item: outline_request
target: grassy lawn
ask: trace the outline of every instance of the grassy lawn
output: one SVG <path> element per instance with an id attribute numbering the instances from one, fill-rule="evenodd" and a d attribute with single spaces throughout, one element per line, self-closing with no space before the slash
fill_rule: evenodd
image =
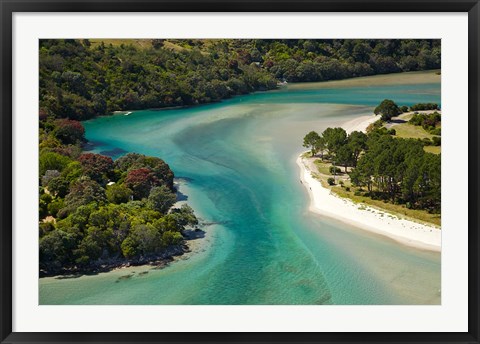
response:
<path id="1" fill-rule="evenodd" d="M 323 162 L 322 163 L 321 159 L 317 159 L 314 163 L 315 164 L 317 168 L 319 173 L 326 175 L 331 175 L 329 169 L 332 165 L 331 163 Z"/>
<path id="2" fill-rule="evenodd" d="M 413 138 L 417 139 L 418 138 L 420 139 L 427 138 L 431 139 L 434 135 L 432 135 L 424 130 L 421 126 L 416 126 L 406 123 L 402 123 L 400 124 L 396 124 L 391 127 L 396 130 L 396 136 L 402 138 Z"/>
<path id="3" fill-rule="evenodd" d="M 427 152 L 435 154 L 440 154 L 441 152 L 441 146 L 426 146 L 425 145 L 424 150 Z"/>
<path id="4" fill-rule="evenodd" d="M 393 123 L 386 126 L 395 129 L 396 133 L 397 134 L 393 137 L 404 138 L 422 139 L 426 138 L 431 139 L 435 136 L 426 131 L 420 126 L 416 126 L 406 122 L 414 115 L 411 113 L 406 113 L 394 118 L 394 119 L 407 121 L 403 123 Z M 424 151 L 435 154 L 441 154 L 441 146 L 424 146 Z"/>
<path id="5" fill-rule="evenodd" d="M 398 205 L 379 200 L 374 200 L 366 196 L 360 195 L 355 195 L 355 193 L 359 188 L 352 186 L 346 174 L 337 176 L 337 185 L 333 186 L 328 185 L 327 179 L 333 176 L 329 172 L 329 167 L 333 165 L 318 159 L 314 162 L 318 169 L 318 173 L 314 173 L 314 177 L 321 182 L 322 186 L 326 187 L 339 196 L 350 199 L 355 203 L 364 204 L 388 213 L 396 217 L 409 219 L 421 223 L 433 224 L 437 226 L 441 225 L 441 214 L 431 214 L 423 210 L 408 209 L 403 205 Z M 338 184 L 341 179 L 345 183 L 343 187 Z M 347 192 L 347 187 L 351 189 Z M 441 147 L 433 147 L 437 149 Z"/>

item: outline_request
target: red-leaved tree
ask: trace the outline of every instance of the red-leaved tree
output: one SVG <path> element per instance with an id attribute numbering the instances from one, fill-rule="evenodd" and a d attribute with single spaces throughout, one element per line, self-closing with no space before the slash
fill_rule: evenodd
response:
<path id="1" fill-rule="evenodd" d="M 98 154 L 90 153 L 86 153 L 79 156 L 79 161 L 81 165 L 83 173 L 88 176 L 92 179 L 100 183 L 104 183 L 108 178 L 108 176 L 112 173 L 114 165 L 112 158 Z"/>
<path id="2" fill-rule="evenodd" d="M 129 171 L 125 180 L 125 185 L 133 191 L 135 199 L 140 199 L 148 197 L 149 194 L 152 187 L 161 185 L 161 181 L 157 178 L 152 170 L 148 168 L 141 168 L 135 169 Z"/>
<path id="3" fill-rule="evenodd" d="M 56 128 L 54 129 L 54 133 L 57 138 L 66 144 L 74 144 L 84 139 L 85 130 L 81 122 L 75 120 L 65 119 L 59 119 L 55 121 Z"/>

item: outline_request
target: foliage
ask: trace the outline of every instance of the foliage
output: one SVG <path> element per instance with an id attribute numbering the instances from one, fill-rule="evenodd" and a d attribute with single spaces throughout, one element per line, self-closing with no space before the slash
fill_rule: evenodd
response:
<path id="1" fill-rule="evenodd" d="M 184 40 L 135 40 L 122 44 L 114 44 L 116 40 L 110 40 L 106 43 L 91 44 L 84 40 L 62 40 L 42 39 L 40 43 L 40 97 L 41 119 L 50 116 L 80 120 L 110 113 L 116 110 L 126 110 L 200 104 L 219 100 L 240 94 L 276 88 L 277 81 L 285 80 L 289 82 L 310 81 L 322 81 L 396 72 L 440 68 L 440 40 L 341 40 L 307 40 L 297 39 L 275 40 L 250 39 Z"/>
<path id="2" fill-rule="evenodd" d="M 133 194 L 132 190 L 131 190 L 124 185 L 122 184 L 114 184 L 112 185 L 108 185 L 106 188 L 106 194 L 107 200 L 111 203 L 117 204 L 126 203 L 131 200 L 131 197 Z"/>
<path id="3" fill-rule="evenodd" d="M 133 195 L 135 199 L 140 199 L 148 197 L 152 188 L 155 186 L 161 185 L 161 181 L 157 178 L 151 169 L 147 168 L 137 168 L 129 171 L 125 180 L 125 186 L 129 188 L 133 191 Z"/>
<path id="4" fill-rule="evenodd" d="M 39 170 L 40 176 L 44 176 L 48 170 L 55 170 L 61 172 L 72 160 L 67 157 L 54 152 L 48 151 L 41 151 L 39 158 Z"/>
<path id="5" fill-rule="evenodd" d="M 93 202 L 102 203 L 106 201 L 105 191 L 98 183 L 92 180 L 87 177 L 82 177 L 72 183 L 70 187 L 69 192 L 65 197 L 65 208 L 61 211 L 68 213 L 72 211 L 82 205 L 86 205 Z"/>
<path id="6" fill-rule="evenodd" d="M 338 167 L 334 166 L 330 166 L 329 171 L 332 175 L 341 173 L 341 169 Z"/>
<path id="7" fill-rule="evenodd" d="M 411 106 L 410 107 L 410 111 L 415 111 L 432 110 L 438 110 L 440 109 L 438 104 L 434 103 L 418 103 Z"/>
<path id="8" fill-rule="evenodd" d="M 112 158 L 98 154 L 90 153 L 86 153 L 81 155 L 78 159 L 81 165 L 84 176 L 85 175 L 101 184 L 105 184 L 111 174 L 112 176 L 113 168 L 114 164 Z"/>
<path id="9" fill-rule="evenodd" d="M 128 154 L 114 162 L 111 158 L 97 154 L 87 153 L 69 157 L 45 148 L 40 155 L 40 177 L 39 201 L 40 269 L 48 273 L 62 273 L 71 269 L 81 269 L 88 270 L 113 259 L 135 260 L 144 257 L 159 255 L 172 245 L 180 245 L 184 240 L 181 232 L 190 226 L 196 226 L 198 221 L 192 209 L 187 204 L 179 208 L 170 209 L 176 201 L 175 190 L 173 186 L 173 173 L 163 160 L 138 154 Z M 43 123 L 45 135 L 51 135 L 55 130 L 57 121 Z M 78 140 L 75 145 L 59 144 L 53 148 L 65 153 L 69 147 L 80 147 Z M 107 181 L 112 179 L 116 180 L 104 187 Z M 134 193 L 139 200 L 131 200 Z"/>
<path id="10" fill-rule="evenodd" d="M 415 209 L 426 209 L 432 212 L 439 212 L 441 204 L 440 194 L 425 193 L 424 188 L 433 184 L 440 185 L 440 156 L 433 158 L 431 153 L 425 153 L 420 142 L 410 139 L 394 139 L 388 135 L 370 135 L 368 142 L 368 150 L 359 160 L 357 168 L 350 174 L 353 185 L 361 186 L 365 185 L 372 196 L 382 198 L 393 202 L 404 203 L 409 202 Z M 427 162 L 433 165 L 429 166 L 433 172 L 428 176 L 422 173 L 421 169 Z"/>
<path id="11" fill-rule="evenodd" d="M 151 209 L 159 212 L 163 214 L 167 213 L 167 212 L 173 205 L 176 201 L 176 195 L 171 192 L 167 187 L 162 185 L 163 186 L 157 186 L 152 188 L 148 197 L 146 205 Z"/>
<path id="12" fill-rule="evenodd" d="M 68 180 L 67 180 L 61 176 L 55 178 L 53 178 L 49 181 L 47 185 L 49 192 L 53 195 L 57 197 L 64 198 L 67 194 L 69 191 L 70 184 Z"/>
<path id="13" fill-rule="evenodd" d="M 340 147 L 342 147 L 347 141 L 347 135 L 346 131 L 342 128 L 337 127 L 337 128 L 326 128 L 322 134 L 322 137 L 325 143 L 325 146 L 331 154 L 335 155 Z"/>
<path id="14" fill-rule="evenodd" d="M 382 200 L 396 204 L 408 204 L 409 209 L 423 209 L 433 213 L 439 213 L 441 208 L 441 156 L 424 152 L 423 148 L 424 144 L 433 145 L 441 145 L 441 137 L 435 136 L 431 139 L 423 140 L 396 138 L 392 137 L 393 132 L 383 127 L 376 126 L 367 133 L 353 132 L 347 136 L 338 128 L 327 128 L 319 137 L 323 139 L 328 150 L 330 160 L 336 164 L 344 166 L 347 173 L 347 167 L 353 167 L 349 173 L 351 184 L 358 187 L 367 187 L 369 197 Z M 433 114 L 414 117 L 422 119 L 420 123 L 424 123 L 424 118 L 434 119 L 439 117 Z M 335 179 L 330 177 L 326 180 L 329 185 L 334 185 Z M 330 166 L 331 173 L 338 167 Z"/>
<path id="15" fill-rule="evenodd" d="M 388 99 L 384 99 L 374 110 L 375 115 L 381 114 L 381 120 L 384 121 L 390 121 L 392 117 L 398 116 L 402 111 L 399 108 L 397 104 L 393 101 Z"/>
<path id="16" fill-rule="evenodd" d="M 83 141 L 84 139 L 85 130 L 83 126 L 80 122 L 76 120 L 64 119 L 59 119 L 55 121 L 55 129 L 53 133 L 57 139 L 59 139 L 62 143 L 67 144 L 74 144 L 80 141 Z"/>
<path id="17" fill-rule="evenodd" d="M 350 160 L 347 159 L 347 163 L 352 163 L 354 167 L 356 166 L 360 155 L 367 147 L 366 142 L 367 144 L 367 135 L 364 133 L 360 131 L 353 131 L 348 137 L 348 145 L 352 155 Z"/>
<path id="18" fill-rule="evenodd" d="M 303 147 L 308 148 L 310 149 L 312 157 L 313 156 L 317 153 L 319 147 L 320 137 L 318 133 L 314 131 L 310 131 L 304 138 L 303 143 Z"/>
<path id="19" fill-rule="evenodd" d="M 129 153 L 122 157 L 121 157 L 115 161 L 115 168 L 119 169 L 120 171 L 129 173 L 133 170 L 138 169 L 146 169 L 150 170 L 153 176 L 158 179 L 158 183 L 165 185 L 172 191 L 174 191 L 173 181 L 174 177 L 173 171 L 168 167 L 170 166 L 161 159 L 156 157 L 150 157 L 143 155 L 135 153 Z M 144 197 L 148 196 L 148 191 L 147 193 Z"/>
<path id="20" fill-rule="evenodd" d="M 423 114 L 415 113 L 409 121 L 410 124 L 418 126 L 422 126 L 423 129 L 430 133 L 434 135 L 440 135 L 441 132 L 439 127 L 441 123 L 441 114 L 436 111 L 428 114 Z"/>

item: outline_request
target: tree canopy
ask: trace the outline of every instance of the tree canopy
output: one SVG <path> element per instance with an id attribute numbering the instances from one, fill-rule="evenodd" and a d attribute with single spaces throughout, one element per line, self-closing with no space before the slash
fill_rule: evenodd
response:
<path id="1" fill-rule="evenodd" d="M 441 210 L 441 154 L 426 153 L 423 149 L 424 143 L 419 140 L 411 139 L 393 138 L 390 131 L 383 128 L 377 128 L 370 131 L 368 135 L 355 131 L 345 137 L 340 128 L 328 128 L 317 138 L 322 138 L 326 143 L 328 158 L 345 168 L 345 173 L 349 174 L 352 185 L 359 187 L 367 187 L 367 195 L 375 199 L 381 199 L 398 204 L 404 204 L 407 208 L 422 209 L 438 214 Z M 352 167 L 349 173 L 346 167 Z"/>
<path id="2" fill-rule="evenodd" d="M 374 113 L 378 115 L 379 113 L 381 116 L 381 120 L 386 121 L 390 121 L 392 117 L 398 116 L 398 115 L 402 113 L 402 112 L 398 106 L 394 101 L 387 99 L 385 99 L 375 108 Z"/>
<path id="3" fill-rule="evenodd" d="M 199 104 L 216 101 L 240 94 L 276 88 L 278 81 L 298 82 L 303 81 L 322 81 L 380 74 L 440 68 L 440 40 L 358 40 L 328 39 L 314 40 L 291 39 L 279 40 L 257 39 L 196 39 L 140 40 L 122 41 L 118 44 L 111 40 L 106 44 L 100 40 L 83 40 L 41 39 L 40 44 L 40 118 L 68 118 L 74 120 L 81 120 L 110 113 L 116 110 L 128 110 Z"/>

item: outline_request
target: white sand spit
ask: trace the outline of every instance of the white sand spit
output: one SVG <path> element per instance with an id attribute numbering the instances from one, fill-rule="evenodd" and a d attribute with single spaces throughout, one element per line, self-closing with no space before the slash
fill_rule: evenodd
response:
<path id="1" fill-rule="evenodd" d="M 389 237 L 403 244 L 421 249 L 436 251 L 441 251 L 441 230 L 437 227 L 422 224 L 409 220 L 400 218 L 391 214 L 363 204 L 357 204 L 348 199 L 339 197 L 326 188 L 322 186 L 319 180 L 315 179 L 312 175 L 312 168 L 315 168 L 313 162 L 314 159 L 304 158 L 300 155 L 296 162 L 299 167 L 301 172 L 300 176 L 302 183 L 306 188 L 310 196 L 310 211 L 342 221 L 358 228 Z M 356 130 L 361 131 L 365 131 L 366 127 L 378 119 L 378 116 L 369 115 L 357 118 L 346 123 L 342 127 L 349 133 Z"/>
<path id="2" fill-rule="evenodd" d="M 365 132 L 368 126 L 373 123 L 380 119 L 380 115 L 369 114 L 367 115 L 363 115 L 347 122 L 342 125 L 342 129 L 343 127 L 347 133 L 348 134 L 349 134 L 354 131 L 360 131 Z"/>

